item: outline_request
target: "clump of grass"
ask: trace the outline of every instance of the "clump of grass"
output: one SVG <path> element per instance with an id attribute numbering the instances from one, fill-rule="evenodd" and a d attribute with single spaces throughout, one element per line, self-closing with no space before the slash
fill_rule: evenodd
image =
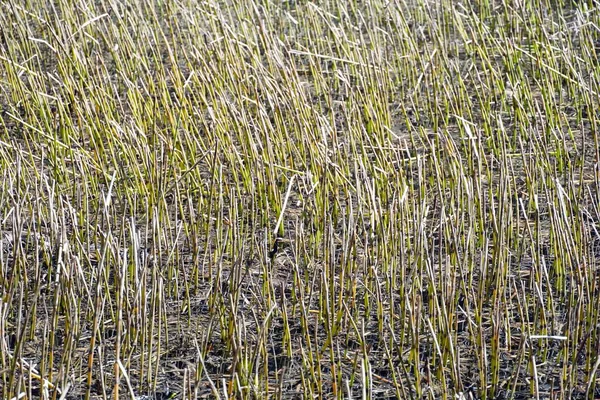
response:
<path id="1" fill-rule="evenodd" d="M 6 3 L 0 16 L 0 395 L 4 398 L 198 398 L 208 396 L 219 398 L 597 398 L 600 231 L 597 44 L 599 23 L 594 3 L 484 1 L 471 5 L 448 1 L 348 2 L 334 0 L 316 3 L 301 1 L 181 2 Z"/>

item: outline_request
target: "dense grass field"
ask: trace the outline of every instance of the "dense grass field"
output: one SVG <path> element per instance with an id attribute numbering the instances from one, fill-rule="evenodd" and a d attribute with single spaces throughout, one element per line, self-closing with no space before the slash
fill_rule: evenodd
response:
<path id="1" fill-rule="evenodd" d="M 600 63 L 600 2 L 547 0 L 321 0 L 143 0 L 2 0 L 0 8 L 0 399 L 201 399 L 592 399 L 600 397 Z"/>

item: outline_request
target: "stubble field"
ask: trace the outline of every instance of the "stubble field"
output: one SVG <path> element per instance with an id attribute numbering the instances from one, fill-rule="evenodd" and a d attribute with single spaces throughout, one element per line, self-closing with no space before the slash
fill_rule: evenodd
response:
<path id="1" fill-rule="evenodd" d="M 600 4 L 590 0 L 575 3 L 546 0 L 481 1 L 419 0 L 230 1 L 8 0 L 0 3 L 0 399 L 201 399 L 351 399 L 587 399 L 600 398 L 600 199 L 599 100 Z"/>

